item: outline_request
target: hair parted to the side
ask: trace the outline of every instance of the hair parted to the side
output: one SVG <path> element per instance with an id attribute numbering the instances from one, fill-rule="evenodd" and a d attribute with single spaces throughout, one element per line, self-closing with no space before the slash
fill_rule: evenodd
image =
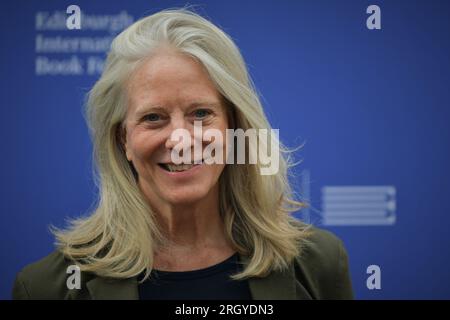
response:
<path id="1" fill-rule="evenodd" d="M 168 46 L 194 58 L 203 65 L 232 110 L 234 127 L 244 129 L 271 129 L 264 112 L 242 56 L 231 38 L 209 21 L 192 11 L 183 8 L 164 10 L 135 22 L 114 39 L 102 75 L 89 93 L 86 108 L 87 120 L 93 142 L 96 181 L 99 189 L 99 199 L 95 210 L 89 216 L 73 220 L 66 230 L 53 230 L 58 248 L 64 255 L 78 263 L 82 271 L 92 272 L 100 276 L 115 278 L 127 278 L 136 276 L 145 270 L 147 278 L 152 270 L 154 250 L 165 241 L 156 223 L 155 216 L 139 189 L 134 172 L 124 153 L 118 133 L 125 118 L 127 105 L 124 85 L 134 70 L 160 47 Z M 247 262 L 241 272 L 233 276 L 234 279 L 265 276 L 272 271 L 285 269 L 291 261 L 301 253 L 302 245 L 309 233 L 309 226 L 298 222 L 290 213 L 306 205 L 293 199 L 288 179 L 288 150 L 282 149 L 280 155 L 279 172 L 274 175 L 260 175 L 261 164 L 227 165 L 220 178 L 220 210 L 226 229 L 226 233 L 238 252 L 247 258 Z"/>

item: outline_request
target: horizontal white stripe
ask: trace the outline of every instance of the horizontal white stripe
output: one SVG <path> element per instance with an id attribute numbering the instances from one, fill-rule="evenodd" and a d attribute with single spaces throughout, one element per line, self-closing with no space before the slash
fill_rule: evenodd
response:
<path id="1" fill-rule="evenodd" d="M 389 201 L 387 202 L 372 202 L 364 203 L 366 202 L 358 203 L 350 203 L 352 202 L 346 203 L 326 202 L 322 203 L 322 208 L 324 211 L 337 210 L 341 211 L 350 210 L 368 210 L 366 209 L 373 210 L 386 210 L 393 211 L 396 209 L 396 205 L 395 201 Z"/>
<path id="2" fill-rule="evenodd" d="M 357 195 L 335 194 L 330 195 L 325 193 L 322 197 L 322 202 L 346 202 L 344 201 L 353 202 L 367 202 L 371 201 L 384 202 L 388 200 L 389 196 L 386 194 L 368 194 L 370 195 L 364 194 Z"/>
<path id="3" fill-rule="evenodd" d="M 353 217 L 357 218 L 358 217 L 364 218 L 373 217 L 385 217 L 394 213 L 390 212 L 389 212 L 385 210 L 372 210 L 368 211 L 368 210 L 364 211 L 360 210 L 352 211 L 344 211 L 330 210 L 328 211 L 323 211 L 322 214 L 323 217 L 336 217 L 340 218 Z"/>
<path id="4" fill-rule="evenodd" d="M 343 219 L 339 218 L 338 219 L 334 218 L 324 218 L 322 222 L 323 225 L 332 226 L 352 226 L 375 225 L 394 225 L 396 221 L 396 217 L 394 216 L 388 216 L 390 217 L 382 218 L 370 218 L 366 219 L 352 218 Z"/>
<path id="5" fill-rule="evenodd" d="M 337 194 L 362 194 L 360 193 L 369 194 L 384 194 L 395 195 L 396 191 L 395 187 L 391 186 L 324 186 L 322 189 L 322 194 L 328 194 L 326 195 Z"/>

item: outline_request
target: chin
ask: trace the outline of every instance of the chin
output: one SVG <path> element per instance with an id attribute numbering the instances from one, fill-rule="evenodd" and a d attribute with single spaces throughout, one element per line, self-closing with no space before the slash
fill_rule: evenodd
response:
<path id="1" fill-rule="evenodd" d="M 171 190 L 170 193 L 162 192 L 161 197 L 168 203 L 174 205 L 190 204 L 195 203 L 201 201 L 206 198 L 209 193 L 208 190 L 200 190 L 193 188 L 179 188 L 179 190 Z"/>
<path id="2" fill-rule="evenodd" d="M 150 196 L 149 200 L 154 197 L 156 201 L 160 201 L 170 205 L 189 205 L 217 197 L 218 187 L 218 182 L 221 170 L 216 170 L 221 168 L 200 165 L 196 169 L 188 170 L 188 172 L 174 173 L 168 173 L 159 167 L 145 178 L 140 180 L 141 189 L 146 190 Z"/>

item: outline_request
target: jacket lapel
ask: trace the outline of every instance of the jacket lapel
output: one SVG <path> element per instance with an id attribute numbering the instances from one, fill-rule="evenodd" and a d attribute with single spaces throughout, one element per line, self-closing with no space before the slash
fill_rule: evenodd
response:
<path id="1" fill-rule="evenodd" d="M 256 277 L 248 279 L 251 295 L 254 300 L 312 300 L 311 296 L 305 288 L 296 278 L 293 263 L 288 268 L 282 271 L 273 271 L 267 277 L 256 278 Z M 241 256 L 240 260 L 245 263 L 246 259 Z"/>

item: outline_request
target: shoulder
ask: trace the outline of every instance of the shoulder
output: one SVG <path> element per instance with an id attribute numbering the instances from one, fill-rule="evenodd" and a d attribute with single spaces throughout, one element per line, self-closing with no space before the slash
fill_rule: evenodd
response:
<path id="1" fill-rule="evenodd" d="M 329 231 L 324 230 L 316 227 L 311 227 L 309 237 L 304 241 L 301 250 L 301 254 L 295 259 L 295 270 L 297 278 L 316 299 L 352 299 L 353 295 L 348 262 L 348 256 L 344 245 L 341 239 Z"/>
<path id="2" fill-rule="evenodd" d="M 38 261 L 28 265 L 25 267 L 17 274 L 12 293 L 13 299 L 63 299 L 68 298 L 69 291 L 66 283 L 69 276 L 68 271 L 69 266 L 74 265 L 72 261 L 64 257 L 64 255 L 60 252 L 55 250 L 55 251 Z"/>
<path id="3" fill-rule="evenodd" d="M 298 258 L 303 262 L 306 258 L 311 263 L 320 261 L 322 263 L 326 262 L 330 263 L 334 260 L 338 259 L 340 251 L 343 249 L 343 243 L 341 239 L 331 232 L 317 227 L 309 227 L 309 235 L 304 241 L 302 245 L 302 253 Z"/>

